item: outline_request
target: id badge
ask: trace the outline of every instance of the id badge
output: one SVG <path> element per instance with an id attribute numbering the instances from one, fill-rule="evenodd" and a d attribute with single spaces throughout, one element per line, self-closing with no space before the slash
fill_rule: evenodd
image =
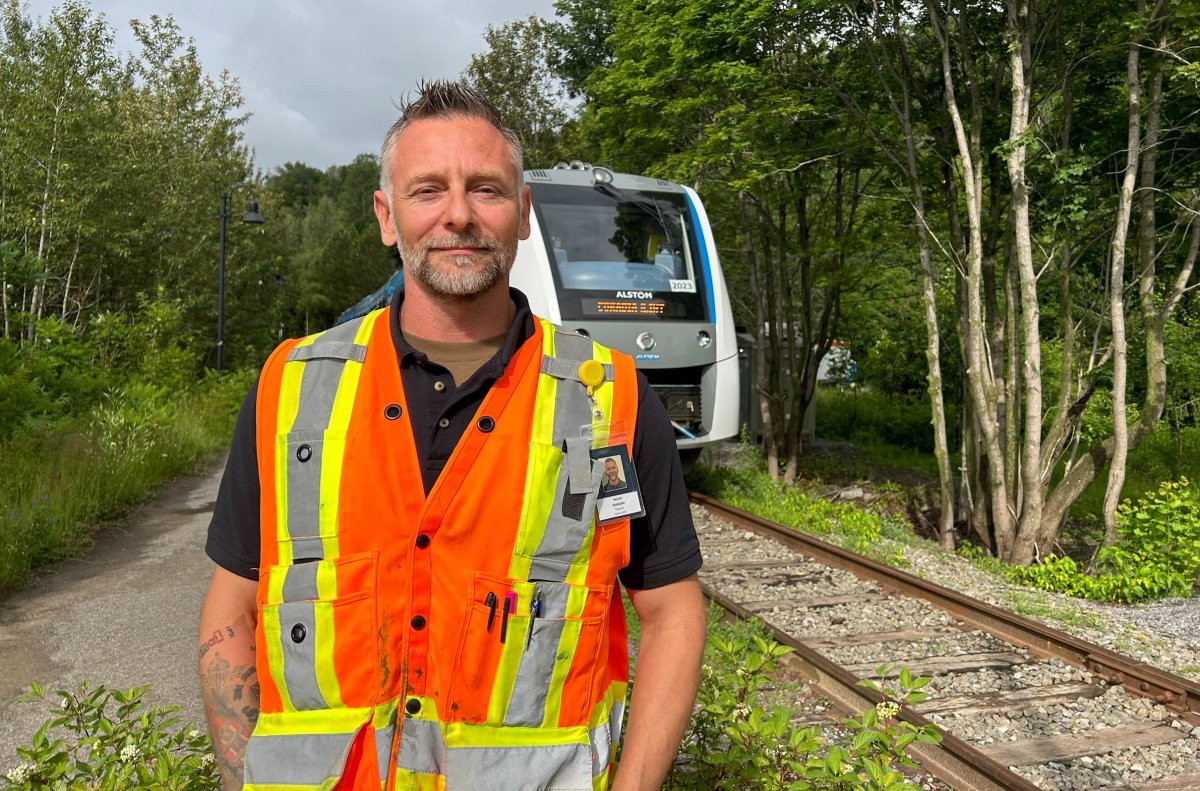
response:
<path id="1" fill-rule="evenodd" d="M 606 447 L 596 448 L 591 451 L 593 463 L 599 465 L 602 472 L 601 483 L 596 502 L 598 524 L 602 525 L 628 518 L 633 518 L 645 515 L 645 510 L 635 469 L 624 443 Z"/>

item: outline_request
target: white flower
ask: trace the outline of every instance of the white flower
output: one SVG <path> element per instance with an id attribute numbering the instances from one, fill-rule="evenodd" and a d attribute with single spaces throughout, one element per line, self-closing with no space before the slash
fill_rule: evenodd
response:
<path id="1" fill-rule="evenodd" d="M 197 729 L 191 729 L 188 733 L 188 737 L 192 739 L 199 737 L 200 733 Z"/>
<path id="2" fill-rule="evenodd" d="M 11 769 L 5 775 L 6 779 L 11 783 L 18 785 L 23 784 L 33 768 L 32 765 L 22 763 Z"/>
<path id="3" fill-rule="evenodd" d="M 896 717 L 899 712 L 900 708 L 899 704 L 889 701 L 885 701 L 876 705 L 876 712 L 879 718 L 885 720 L 890 720 Z"/>
<path id="4" fill-rule="evenodd" d="M 138 756 L 139 752 L 138 748 L 132 744 L 127 744 L 121 749 L 120 758 L 123 762 L 130 762 Z"/>

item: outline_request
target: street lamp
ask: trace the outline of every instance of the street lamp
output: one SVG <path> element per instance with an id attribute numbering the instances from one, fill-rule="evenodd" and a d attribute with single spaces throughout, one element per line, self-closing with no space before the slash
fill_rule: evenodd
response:
<path id="1" fill-rule="evenodd" d="M 242 186 L 246 186 L 247 182 L 243 182 L 221 193 L 220 200 L 220 225 L 219 250 L 217 339 L 216 354 L 216 371 L 223 371 L 223 336 L 224 316 L 226 220 L 229 214 L 229 205 L 232 194 Z M 258 225 L 264 224 L 265 220 L 259 212 L 257 202 L 252 199 L 249 203 L 249 209 L 242 219 L 243 223 Z"/>

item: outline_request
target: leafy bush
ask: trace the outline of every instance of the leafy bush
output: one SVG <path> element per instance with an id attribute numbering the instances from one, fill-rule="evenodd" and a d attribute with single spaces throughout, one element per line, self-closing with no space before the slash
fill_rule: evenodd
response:
<path id="1" fill-rule="evenodd" d="M 190 725 L 182 725 L 175 715 L 179 708 L 150 706 L 143 701 L 147 686 L 127 691 L 114 691 L 102 685 L 92 688 L 85 682 L 73 691 L 56 690 L 52 695 L 35 683 L 25 700 L 41 702 L 54 712 L 35 733 L 30 744 L 17 750 L 22 762 L 0 777 L 0 789 L 7 791 L 65 791 L 69 789 L 95 789 L 99 791 L 121 791 L 132 788 L 161 790 L 220 791 L 220 780 L 208 735 Z"/>
<path id="2" fill-rule="evenodd" d="M 1176 482 L 1168 481 L 1135 503 L 1123 502 L 1118 510 L 1118 542 L 1112 546 L 1101 550 L 1097 557 L 1098 576 L 1090 576 L 1070 558 L 1052 556 L 1029 568 L 1014 567 L 1008 571 L 1010 578 L 1043 589 L 1089 599 L 1129 603 L 1171 596 L 1189 596 L 1200 574 L 1200 493 L 1183 477 Z"/>
<path id="3" fill-rule="evenodd" d="M 697 710 L 665 787 L 684 791 L 786 789 L 792 791 L 821 790 L 830 791 L 915 789 L 898 769 L 914 765 L 902 750 L 914 741 L 935 744 L 941 740 L 933 726 L 919 729 L 896 718 L 902 703 L 919 701 L 926 696 L 918 691 L 930 679 L 914 678 L 902 670 L 897 691 L 889 691 L 873 681 L 861 682 L 880 693 L 881 702 L 858 717 L 843 722 L 849 733 L 847 740 L 828 741 L 815 726 L 798 727 L 792 723 L 794 712 L 783 706 L 770 711 L 763 706 L 779 658 L 790 651 L 765 637 L 758 625 L 744 623 L 712 626 L 697 703 Z"/>

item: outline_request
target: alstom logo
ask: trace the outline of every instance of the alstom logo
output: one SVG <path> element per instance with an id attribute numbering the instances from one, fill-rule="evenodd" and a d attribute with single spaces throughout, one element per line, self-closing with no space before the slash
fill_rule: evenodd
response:
<path id="1" fill-rule="evenodd" d="M 653 292 L 647 291 L 616 291 L 616 298 L 641 299 L 652 299 L 654 295 Z"/>

